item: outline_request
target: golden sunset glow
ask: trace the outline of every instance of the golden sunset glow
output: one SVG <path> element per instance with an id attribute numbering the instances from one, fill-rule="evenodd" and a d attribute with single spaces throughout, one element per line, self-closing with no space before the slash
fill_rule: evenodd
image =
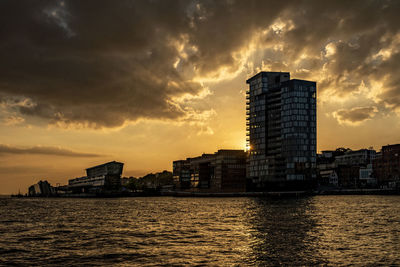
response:
<path id="1" fill-rule="evenodd" d="M 27 186 L 43 178 L 54 184 L 65 184 L 68 179 L 82 175 L 86 167 L 115 159 L 125 163 L 123 176 L 138 176 L 153 172 L 172 169 L 172 161 L 224 149 L 252 149 L 246 143 L 245 102 L 246 79 L 260 71 L 289 71 L 293 77 L 317 82 L 317 151 L 339 147 L 361 148 L 373 146 L 376 150 L 387 143 L 400 143 L 400 89 L 399 85 L 400 37 L 397 9 L 390 6 L 395 2 L 366 4 L 364 12 L 360 12 L 357 5 L 331 2 L 328 9 L 318 2 L 304 2 L 299 6 L 280 3 L 272 8 L 264 1 L 251 4 L 238 1 L 228 1 L 217 4 L 187 1 L 170 3 L 166 1 L 153 5 L 151 0 L 132 6 L 100 4 L 95 9 L 83 1 L 56 2 L 22 7 L 13 2 L 4 12 L 15 19 L 2 23 L 0 82 L 0 195 L 26 190 Z M 31 27 L 21 27 L 12 21 L 18 21 Z M 369 17 L 367 11 L 375 12 L 374 18 Z"/>

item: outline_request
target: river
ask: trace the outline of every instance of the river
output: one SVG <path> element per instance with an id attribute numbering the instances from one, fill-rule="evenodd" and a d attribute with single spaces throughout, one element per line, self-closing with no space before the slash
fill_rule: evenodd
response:
<path id="1" fill-rule="evenodd" d="M 153 266 L 166 265 L 170 266 L 201 265 L 227 266 L 326 265 L 400 265 L 400 196 L 315 196 L 295 199 L 233 198 L 193 198 L 161 197 L 101 199 L 35 198 L 0 198 L 0 265 L 79 266 L 111 265 L 116 266 Z"/>

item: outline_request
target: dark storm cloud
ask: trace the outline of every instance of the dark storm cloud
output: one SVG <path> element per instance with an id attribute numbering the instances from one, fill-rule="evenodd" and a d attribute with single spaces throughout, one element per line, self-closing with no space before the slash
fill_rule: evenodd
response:
<path id="1" fill-rule="evenodd" d="M 391 55 L 390 59 L 373 69 L 371 75 L 374 79 L 382 81 L 384 90 L 378 95 L 380 104 L 381 102 L 393 108 L 398 109 L 400 108 L 400 51 Z"/>
<path id="2" fill-rule="evenodd" d="M 112 127 L 121 125 L 125 120 L 134 120 L 141 117 L 156 118 L 175 118 L 183 114 L 183 110 L 170 102 L 172 96 L 185 92 L 196 93 L 201 89 L 200 85 L 184 80 L 173 67 L 178 52 L 168 43 L 170 36 L 180 32 L 180 28 L 186 25 L 183 6 L 179 1 L 173 2 L 161 1 L 157 2 L 109 1 L 46 1 L 30 2 L 2 1 L 0 5 L 1 67 L 0 89 L 5 96 L 23 96 L 31 99 L 34 105 L 19 107 L 22 114 L 37 116 L 55 121 L 89 123 L 95 127 L 100 126 Z"/>
<path id="3" fill-rule="evenodd" d="M 381 69 L 386 65 L 392 65 L 397 61 L 394 56 L 384 59 L 378 56 L 381 49 L 392 49 L 391 44 L 399 38 L 400 26 L 398 15 L 400 11 L 400 1 L 373 1 L 296 1 L 297 5 L 291 5 L 282 15 L 284 19 L 291 21 L 293 27 L 283 32 L 280 37 L 285 46 L 284 52 L 288 62 L 298 59 L 304 53 L 315 58 L 320 58 L 320 54 L 327 52 L 324 48 L 330 43 L 334 49 L 333 55 L 313 61 L 314 64 L 306 64 L 309 71 L 305 76 L 310 78 L 323 68 L 330 75 L 319 80 L 319 90 L 332 90 L 338 95 L 346 95 L 357 90 L 362 81 L 368 83 L 371 78 L 378 81 L 382 81 L 382 74 L 376 75 L 377 70 Z M 387 79 L 394 80 L 399 76 L 399 68 L 386 68 Z M 304 62 L 309 59 L 303 59 L 299 65 Z M 395 91 L 400 94 L 398 86 Z"/>
<path id="4" fill-rule="evenodd" d="M 36 146 L 28 148 L 20 148 L 12 146 L 1 144 L 0 145 L 0 156 L 6 154 L 28 154 L 51 155 L 55 156 L 76 157 L 97 157 L 102 156 L 98 154 L 88 153 L 86 153 L 77 152 L 67 149 L 58 147 L 42 146 Z"/>
<path id="5" fill-rule="evenodd" d="M 380 80 L 382 76 L 376 76 L 376 69 L 384 68 L 390 75 L 384 79 L 387 86 L 380 97 L 382 102 L 391 101 L 392 107 L 400 103 L 400 93 L 395 58 L 370 60 L 383 47 L 390 47 L 399 31 L 398 14 L 400 10 L 400 1 L 206 1 L 42 1 L 0 1 L 0 99 L 27 98 L 31 104 L 14 107 L 22 114 L 44 118 L 52 122 L 79 123 L 92 127 L 114 127 L 142 118 L 175 119 L 185 116 L 188 110 L 184 104 L 174 101 L 174 97 L 187 93 L 194 95 L 199 93 L 203 86 L 192 80 L 195 75 L 206 76 L 224 67 L 233 72 L 241 67 L 234 55 L 249 45 L 255 34 L 265 30 L 268 34 L 259 45 L 282 43 L 282 53 L 286 63 L 273 60 L 275 66 L 290 66 L 303 55 L 319 57 L 327 44 L 332 43 L 336 52 L 328 59 L 313 59 L 305 58 L 300 61 L 298 73 L 301 77 L 309 78 L 324 66 L 332 76 L 318 81 L 320 90 L 334 90 L 339 94 L 344 95 L 354 90 L 361 81 L 371 79 Z M 270 26 L 279 18 L 288 25 L 280 32 L 272 31 Z M 272 61 L 270 57 L 263 57 L 266 62 Z"/>
<path id="6" fill-rule="evenodd" d="M 372 118 L 374 117 L 377 111 L 376 107 L 356 107 L 348 110 L 344 109 L 338 110 L 338 111 L 334 113 L 334 117 L 340 122 L 343 123 L 356 124 Z"/>

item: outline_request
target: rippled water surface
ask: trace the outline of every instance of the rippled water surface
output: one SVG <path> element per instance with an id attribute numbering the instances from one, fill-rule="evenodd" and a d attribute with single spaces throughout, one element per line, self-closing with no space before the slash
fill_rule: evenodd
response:
<path id="1" fill-rule="evenodd" d="M 400 265 L 400 196 L 317 196 L 308 198 L 275 200 L 252 198 L 177 198 L 169 197 L 102 199 L 0 199 L 0 265 L 7 265 L 74 266 L 103 265 L 129 266 L 168 265 L 266 266 L 287 265 L 380 265 Z"/>

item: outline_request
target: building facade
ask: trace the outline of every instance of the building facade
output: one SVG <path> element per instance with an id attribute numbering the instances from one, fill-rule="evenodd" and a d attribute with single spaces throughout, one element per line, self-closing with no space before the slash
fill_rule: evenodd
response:
<path id="1" fill-rule="evenodd" d="M 99 193 L 107 191 L 118 191 L 121 187 L 121 177 L 123 169 L 123 163 L 114 161 L 96 166 L 86 169 L 87 176 L 80 177 L 78 178 L 70 179 L 68 185 L 71 190 L 76 193 L 81 192 Z"/>
<path id="2" fill-rule="evenodd" d="M 289 72 L 261 72 L 246 81 L 249 86 L 246 97 L 246 113 L 247 147 L 250 151 L 247 175 L 256 190 L 291 189 L 303 189 L 310 188 L 315 182 L 316 174 L 315 170 L 316 164 L 316 82 L 294 79 L 290 80 Z"/>
<path id="3" fill-rule="evenodd" d="M 242 150 L 219 150 L 215 155 L 215 162 L 213 168 L 214 172 L 214 176 L 211 182 L 211 187 L 218 190 L 222 190 L 236 192 L 241 192 L 246 191 L 246 167 L 247 153 Z"/>
<path id="4" fill-rule="evenodd" d="M 215 154 L 204 154 L 201 156 L 190 159 L 190 188 L 197 188 L 206 189 L 210 188 L 211 182 L 214 176 L 214 170 Z"/>
<path id="5" fill-rule="evenodd" d="M 47 197 L 55 195 L 55 189 L 49 184 L 47 180 L 44 181 L 40 180 L 39 182 L 35 184 L 30 186 L 28 189 L 28 196 L 47 196 Z"/>
<path id="6" fill-rule="evenodd" d="M 178 160 L 173 162 L 173 179 L 175 188 L 183 190 L 189 189 L 191 186 L 191 175 L 190 162 L 189 158 L 185 160 Z"/>
<path id="7" fill-rule="evenodd" d="M 336 163 L 339 175 L 339 185 L 344 188 L 356 188 L 371 187 L 375 186 L 376 180 L 372 174 L 372 163 L 376 156 L 376 151 L 372 149 L 362 149 L 353 151 L 348 149 L 341 155 L 337 155 L 335 158 L 335 163 Z"/>
<path id="8" fill-rule="evenodd" d="M 336 150 L 328 151 L 322 151 L 322 154 L 317 154 L 317 173 L 318 185 L 325 187 L 326 186 L 331 186 L 343 188 L 371 188 L 376 186 L 376 180 L 373 175 L 372 164 L 376 156 L 376 151 L 372 149 L 362 149 L 354 151 L 348 148 L 337 148 Z"/>
<path id="9" fill-rule="evenodd" d="M 173 176 L 175 187 L 179 190 L 206 191 L 221 192 L 219 191 L 232 192 L 242 192 L 246 190 L 246 163 L 247 153 L 242 150 L 218 150 L 218 152 L 211 154 L 204 154 L 198 157 L 188 158 L 185 160 L 178 160 L 173 162 Z"/>
<path id="10" fill-rule="evenodd" d="M 375 158 L 376 154 L 376 151 L 372 149 L 359 149 L 361 150 L 351 151 L 351 150 L 346 152 L 342 155 L 336 156 L 335 160 L 336 160 L 337 164 L 339 165 L 343 164 L 344 165 L 360 165 L 364 166 L 372 163 Z"/>
<path id="11" fill-rule="evenodd" d="M 377 156 L 373 162 L 373 171 L 374 175 L 377 179 L 377 182 L 380 187 L 396 188 L 400 188 L 400 144 L 391 145 L 383 146 L 380 153 Z"/>

